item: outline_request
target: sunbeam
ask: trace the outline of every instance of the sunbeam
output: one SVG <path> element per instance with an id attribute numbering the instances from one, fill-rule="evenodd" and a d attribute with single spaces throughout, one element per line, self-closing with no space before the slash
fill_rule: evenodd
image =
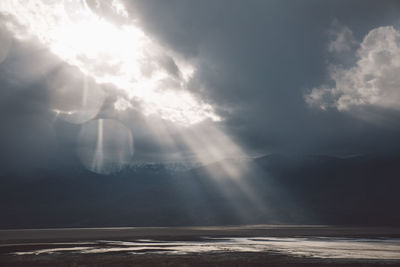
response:
<path id="1" fill-rule="evenodd" d="M 243 150 L 231 140 L 231 138 L 213 125 L 205 125 L 186 131 L 180 135 L 194 156 L 206 169 L 208 176 L 212 177 L 216 187 L 229 201 L 239 217 L 243 219 L 251 217 L 249 213 L 251 209 L 262 216 L 268 213 L 268 208 L 255 188 L 248 183 L 251 175 L 255 175 L 256 171 L 255 166 L 250 166 L 249 158 Z M 238 195 L 244 196 L 246 201 L 249 206 L 245 207 L 243 202 L 238 200 Z"/>

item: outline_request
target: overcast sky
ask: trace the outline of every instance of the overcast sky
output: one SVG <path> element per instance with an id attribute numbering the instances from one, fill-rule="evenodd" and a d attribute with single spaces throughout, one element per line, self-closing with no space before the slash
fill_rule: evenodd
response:
<path id="1" fill-rule="evenodd" d="M 55 158 L 69 159 L 83 156 L 79 146 L 92 133 L 85 117 L 61 119 L 53 113 L 60 112 L 57 105 L 70 105 L 68 98 L 50 90 L 61 69 L 71 65 L 92 76 L 89 83 L 102 88 L 102 94 L 97 92 L 90 99 L 95 108 L 97 102 L 102 101 L 93 116 L 85 114 L 89 119 L 102 118 L 116 119 L 124 124 L 104 126 L 118 130 L 117 139 L 125 139 L 125 128 L 132 132 L 135 150 L 134 160 L 144 158 L 158 160 L 188 153 L 179 137 L 189 132 L 201 132 L 201 126 L 211 124 L 222 132 L 247 154 L 292 153 L 342 155 L 380 153 L 395 153 L 399 147 L 400 119 L 400 29 L 399 20 L 400 3 L 396 1 L 305 1 L 265 1 L 207 0 L 199 1 L 177 0 L 160 1 L 152 0 L 125 0 L 123 12 L 109 12 L 105 3 L 99 6 L 93 1 L 87 1 L 89 7 L 99 16 L 117 25 L 134 25 L 149 38 L 144 45 L 148 51 L 163 51 L 147 53 L 141 71 L 147 67 L 152 72 L 163 69 L 167 77 L 151 98 L 122 90 L 124 80 L 119 83 L 107 78 L 113 75 L 109 65 L 102 65 L 102 61 L 78 57 L 68 58 L 67 53 L 61 54 L 50 38 L 41 32 L 32 38 L 27 36 L 37 29 L 26 30 L 27 24 L 38 19 L 34 15 L 25 22 L 20 13 L 7 11 L 7 4 L 1 7 L 1 26 L 0 77 L 1 157 L 12 169 L 21 166 L 40 166 Z M 163 101 L 165 87 L 173 87 L 172 92 L 184 92 Z M 156 132 L 148 129 L 160 124 L 165 126 Z M 51 5 L 52 1 L 43 1 L 44 9 Z M 121 157 L 130 156 L 127 149 Z"/>

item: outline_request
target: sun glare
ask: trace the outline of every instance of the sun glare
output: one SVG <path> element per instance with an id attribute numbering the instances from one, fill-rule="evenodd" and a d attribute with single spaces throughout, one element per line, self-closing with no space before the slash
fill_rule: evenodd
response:
<path id="1" fill-rule="evenodd" d="M 80 125 L 76 143 L 77 154 L 82 164 L 90 171 L 101 174 L 109 174 L 118 172 L 131 163 L 135 153 L 132 124 L 122 119 L 126 110 L 132 109 L 141 111 L 145 116 L 148 138 L 155 137 L 151 140 L 161 146 L 186 155 L 206 167 L 211 163 L 220 162 L 215 166 L 207 167 L 207 173 L 215 180 L 215 184 L 226 198 L 231 197 L 232 187 L 244 194 L 253 207 L 262 214 L 265 210 L 260 197 L 249 185 L 245 178 L 249 168 L 247 161 L 233 161 L 224 159 L 237 158 L 242 159 L 247 156 L 236 143 L 214 123 L 198 123 L 206 120 L 219 122 L 220 118 L 215 112 L 213 106 L 192 93 L 191 82 L 197 72 L 193 64 L 175 52 L 163 46 L 144 31 L 132 17 L 120 1 L 72 0 L 0 0 L 0 14 L 6 28 L 17 40 L 38 42 L 53 54 L 66 63 L 49 70 L 46 80 L 48 92 L 49 106 L 57 119 Z M 236 213 L 245 219 L 247 212 L 238 205 L 234 204 Z M 108 108 L 113 108 L 116 113 L 109 116 L 101 113 Z M 0 62 L 7 52 L 4 48 L 0 54 Z"/>
<path id="2" fill-rule="evenodd" d="M 126 101 L 140 103 L 140 107 L 145 115 L 156 115 L 164 119 L 185 125 L 190 125 L 208 119 L 216 121 L 221 120 L 214 112 L 212 106 L 206 103 L 188 91 L 188 84 L 196 69 L 191 64 L 172 51 L 164 47 L 145 33 L 129 15 L 123 4 L 117 0 L 109 1 L 85 1 L 73 0 L 57 1 L 49 0 L 45 1 L 35 0 L 28 1 L 2 0 L 0 4 L 0 11 L 4 14 L 13 16 L 13 20 L 8 21 L 7 26 L 9 31 L 13 32 L 15 37 L 19 39 L 28 39 L 35 38 L 44 45 L 54 54 L 70 65 L 77 68 L 84 74 L 94 79 L 97 83 L 113 85 L 125 93 Z M 61 110 L 64 115 L 74 110 Z M 54 110 L 60 112 L 56 107 Z"/>

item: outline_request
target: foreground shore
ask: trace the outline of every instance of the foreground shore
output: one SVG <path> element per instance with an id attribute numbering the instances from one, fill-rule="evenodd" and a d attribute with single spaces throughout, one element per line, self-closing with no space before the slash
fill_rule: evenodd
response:
<path id="1" fill-rule="evenodd" d="M 269 253 L 224 253 L 220 254 L 203 254 L 181 255 L 174 256 L 168 255 L 135 255 L 117 254 L 95 255 L 61 255 L 23 256 L 1 256 L 0 259 L 1 266 L 20 267 L 24 267 L 28 266 L 33 267 L 65 267 L 69 266 L 84 267 L 127 266 L 143 267 L 154 266 L 166 267 L 167 266 L 193 266 L 198 267 L 219 266 L 223 267 L 248 266 L 265 266 L 269 267 L 286 266 L 302 267 L 309 266 L 336 266 L 357 267 L 388 266 L 400 266 L 400 262 L 379 262 L 375 261 L 365 262 L 352 262 L 340 260 L 329 260 L 291 257 Z"/>
<path id="2" fill-rule="evenodd" d="M 288 226 L 256 225 L 258 226 L 228 227 L 177 227 L 155 228 L 114 228 L 15 230 L 0 230 L 0 266 L 18 267 L 23 266 L 159 266 L 361 266 L 400 266 L 400 228 L 359 228 L 320 226 Z"/>

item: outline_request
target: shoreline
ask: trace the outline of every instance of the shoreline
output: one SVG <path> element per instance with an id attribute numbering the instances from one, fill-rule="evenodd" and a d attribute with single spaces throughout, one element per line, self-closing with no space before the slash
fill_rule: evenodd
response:
<path id="1" fill-rule="evenodd" d="M 305 237 L 322 236 L 326 237 L 379 238 L 400 238 L 400 228 L 390 227 L 354 227 L 332 226 L 266 225 L 249 225 L 247 226 L 215 226 L 193 227 L 139 227 L 105 228 L 62 228 L 40 229 L 26 229 L 0 230 L 0 244 L 17 243 L 54 242 L 111 239 L 125 240 L 138 239 L 173 240 L 189 240 L 200 237 L 272 237 Z"/>

